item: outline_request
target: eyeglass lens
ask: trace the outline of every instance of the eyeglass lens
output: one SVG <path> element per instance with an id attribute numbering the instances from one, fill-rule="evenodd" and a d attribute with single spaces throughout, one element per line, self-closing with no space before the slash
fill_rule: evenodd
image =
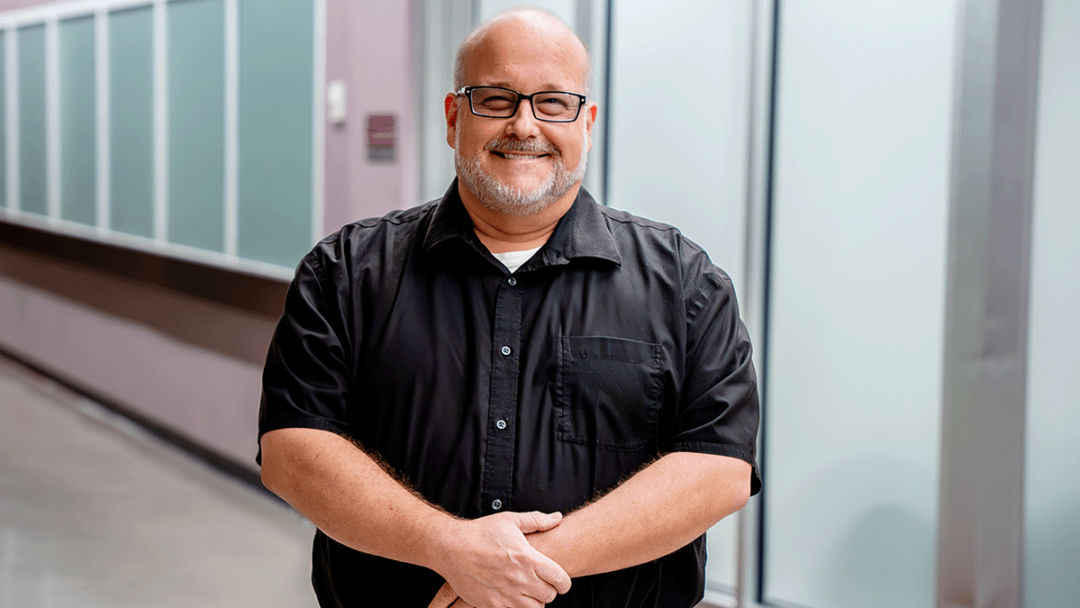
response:
<path id="1" fill-rule="evenodd" d="M 520 95 L 514 91 L 492 87 L 477 87 L 470 90 L 470 100 L 473 112 L 482 116 L 500 118 L 510 117 L 515 113 Z M 532 95 L 531 99 L 534 116 L 539 120 L 562 121 L 573 121 L 577 116 L 581 103 L 579 97 L 573 94 L 557 92 L 540 92 Z"/>

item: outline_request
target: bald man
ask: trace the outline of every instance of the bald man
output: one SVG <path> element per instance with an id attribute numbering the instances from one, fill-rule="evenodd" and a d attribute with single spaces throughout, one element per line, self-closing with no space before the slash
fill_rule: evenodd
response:
<path id="1" fill-rule="evenodd" d="M 264 484 L 316 524 L 313 582 L 321 606 L 473 606 L 480 608 L 559 606 L 691 607 L 704 596 L 704 531 L 743 506 L 760 485 L 754 457 L 759 412 L 750 349 L 729 278 L 674 228 L 600 206 L 581 187 L 598 107 L 588 99 L 589 56 L 579 39 L 555 17 L 538 11 L 516 9 L 483 24 L 463 42 L 454 68 L 455 90 L 444 98 L 448 142 L 454 150 L 457 178 L 440 201 L 350 225 L 318 244 L 299 266 L 266 362 L 260 422 L 260 459 Z M 665 102 L 656 111 L 679 111 Z"/>

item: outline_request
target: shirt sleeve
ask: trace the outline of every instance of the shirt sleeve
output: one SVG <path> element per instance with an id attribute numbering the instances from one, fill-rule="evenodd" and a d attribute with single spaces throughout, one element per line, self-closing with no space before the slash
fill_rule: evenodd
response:
<path id="1" fill-rule="evenodd" d="M 284 311 L 271 341 L 262 378 L 262 395 L 259 418 L 259 437 L 272 430 L 297 427 L 324 430 L 347 436 L 349 431 L 345 414 L 350 364 L 345 325 L 335 298 L 327 298 L 327 279 L 316 250 L 302 260 L 287 293 Z M 261 450 L 256 462 L 261 462 Z"/>
<path id="2" fill-rule="evenodd" d="M 751 359 L 752 351 L 749 335 L 739 316 L 739 310 L 730 278 L 710 263 L 702 251 L 696 250 L 686 299 L 687 313 L 687 335 L 685 368 L 682 395 L 670 438 L 669 450 L 709 453 L 742 459 L 752 465 L 751 494 L 757 494 L 761 484 L 756 458 L 756 441 L 760 416 L 755 370 Z"/>

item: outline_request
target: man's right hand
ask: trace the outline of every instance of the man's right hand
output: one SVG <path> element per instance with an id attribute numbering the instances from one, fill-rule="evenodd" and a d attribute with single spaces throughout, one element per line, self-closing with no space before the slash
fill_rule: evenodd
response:
<path id="1" fill-rule="evenodd" d="M 537 608 L 554 600 L 557 595 L 567 592 L 571 585 L 570 577 L 558 564 L 530 546 L 524 535 L 552 529 L 561 522 L 561 514 L 504 512 L 472 520 L 456 520 L 439 549 L 441 556 L 436 570 L 447 582 L 432 601 L 428 608 L 447 608 L 459 597 L 476 608 Z"/>

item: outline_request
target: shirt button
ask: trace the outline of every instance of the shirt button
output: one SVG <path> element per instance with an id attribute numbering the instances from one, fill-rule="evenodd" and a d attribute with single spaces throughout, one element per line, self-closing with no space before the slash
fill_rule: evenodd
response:
<path id="1" fill-rule="evenodd" d="M 501 509 L 502 505 L 502 501 L 499 499 L 494 499 L 491 504 L 491 506 L 494 510 L 498 510 Z"/>
<path id="2" fill-rule="evenodd" d="M 496 427 L 500 430 L 504 430 L 507 426 L 507 424 L 505 420 L 504 420 L 499 419 L 496 423 Z"/>
<path id="3" fill-rule="evenodd" d="M 508 346 L 503 346 L 500 350 L 501 354 L 504 356 L 509 356 L 511 353 L 511 348 Z"/>
<path id="4" fill-rule="evenodd" d="M 517 282 L 515 277 L 509 277 L 507 281 L 510 286 L 516 286 Z"/>

